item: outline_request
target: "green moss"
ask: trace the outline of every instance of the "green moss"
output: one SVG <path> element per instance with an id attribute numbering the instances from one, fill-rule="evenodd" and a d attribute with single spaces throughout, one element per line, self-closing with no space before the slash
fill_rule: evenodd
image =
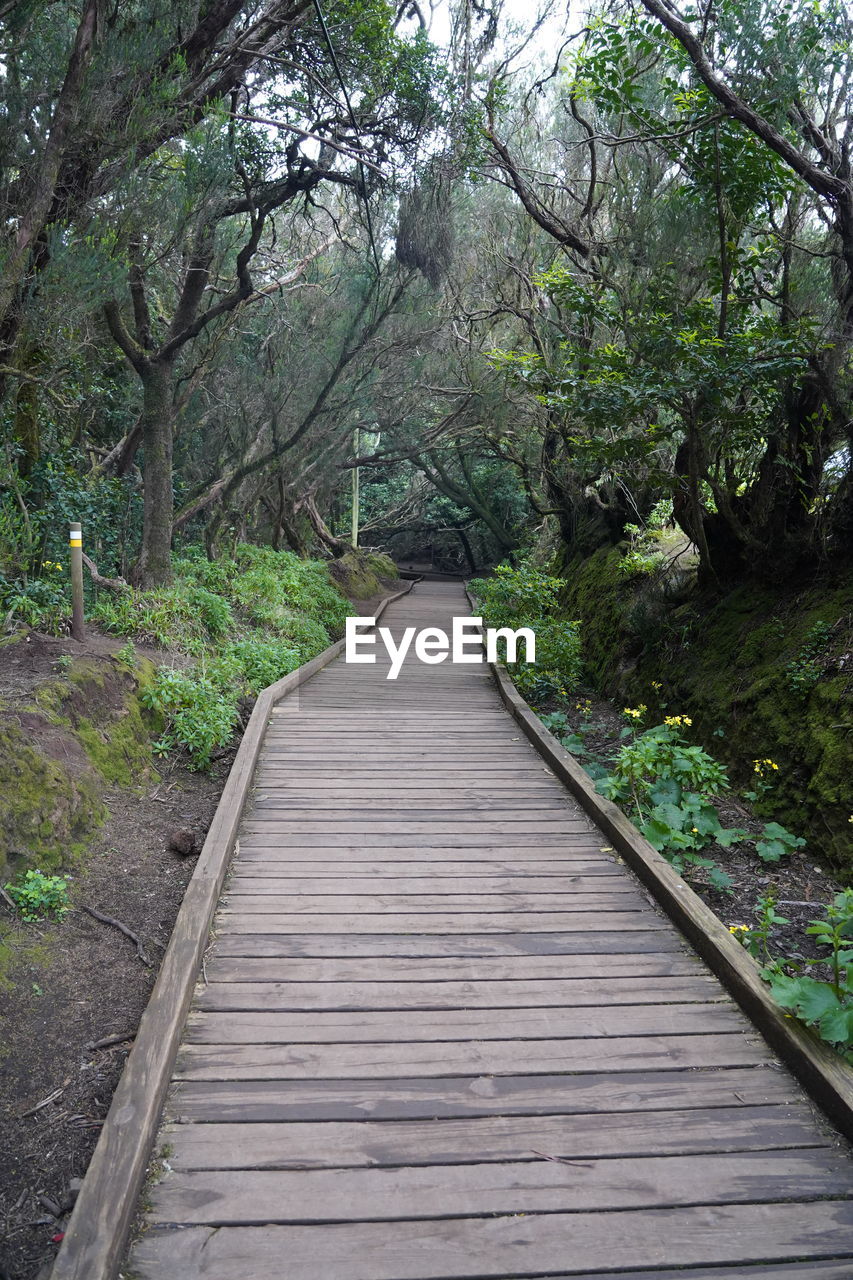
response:
<path id="1" fill-rule="evenodd" d="M 824 856 L 850 878 L 853 873 L 853 738 L 852 675 L 846 656 L 853 647 L 853 580 L 812 586 L 784 593 L 744 583 L 721 599 L 706 599 L 686 591 L 684 583 L 626 580 L 618 572 L 620 548 L 600 550 L 586 560 L 566 567 L 566 615 L 581 618 L 586 667 L 595 687 L 626 704 L 644 701 L 655 714 L 689 713 L 694 719 L 694 732 L 705 747 L 728 764 L 734 784 L 748 790 L 754 781 L 753 760 L 769 757 L 780 766 L 773 788 L 758 805 L 759 811 L 807 837 L 810 851 Z M 820 656 L 820 676 L 812 689 L 798 690 L 787 668 L 799 659 L 817 622 L 833 624 L 832 634 Z M 663 683 L 658 697 L 651 682 Z"/>
<path id="2" fill-rule="evenodd" d="M 19 727 L 10 723 L 0 724 L 0 768 L 5 784 L 0 793 L 0 825 L 3 829 L 10 871 L 15 872 L 36 864 L 46 869 L 67 863 L 71 844 L 89 834 L 106 817 L 94 777 L 84 771 L 77 777 L 60 761 L 49 757 L 30 745 Z"/>
<path id="3" fill-rule="evenodd" d="M 381 579 L 394 581 L 397 577 L 397 570 L 391 558 L 381 554 L 352 549 L 330 564 L 329 569 L 330 575 L 343 593 L 351 599 L 362 600 L 386 594 L 388 588 Z"/>
<path id="4" fill-rule="evenodd" d="M 30 979 L 48 968 L 51 958 L 51 950 L 42 937 L 27 930 L 26 926 L 16 921 L 8 925 L 0 939 L 0 993 L 12 992 L 20 982 L 20 975 L 25 971 Z"/>

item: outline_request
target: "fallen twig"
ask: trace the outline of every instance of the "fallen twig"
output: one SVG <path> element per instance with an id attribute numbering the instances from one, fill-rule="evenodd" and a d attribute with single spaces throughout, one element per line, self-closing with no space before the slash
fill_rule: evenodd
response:
<path id="1" fill-rule="evenodd" d="M 18 911 L 17 906 L 6 891 L 6 890 L 0 887 L 0 895 L 9 907 L 12 912 L 17 915 Z"/>
<path id="2" fill-rule="evenodd" d="M 102 1049 L 106 1048 L 135 1039 L 135 1032 L 129 1033 L 120 1033 L 104 1037 L 94 1042 L 89 1043 L 85 1046 L 89 1051 Z"/>
<path id="3" fill-rule="evenodd" d="M 58 1099 L 64 1091 L 64 1085 L 55 1090 L 49 1095 L 34 1106 L 20 1114 L 20 1118 L 25 1118 L 35 1114 Z"/>
<path id="4" fill-rule="evenodd" d="M 147 967 L 152 967 L 152 963 L 145 954 L 142 943 L 138 937 L 130 928 L 120 921 L 83 904 L 79 909 L 85 912 L 97 920 L 115 928 L 135 944 L 139 960 Z"/>

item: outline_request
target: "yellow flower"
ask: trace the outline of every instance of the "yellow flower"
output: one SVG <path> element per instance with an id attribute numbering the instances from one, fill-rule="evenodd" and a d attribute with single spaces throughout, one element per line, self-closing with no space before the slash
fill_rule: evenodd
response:
<path id="1" fill-rule="evenodd" d="M 731 934 L 736 934 L 739 932 L 745 932 L 749 931 L 749 926 L 744 924 L 733 924 L 728 927 Z"/>
<path id="2" fill-rule="evenodd" d="M 679 727 L 683 725 L 688 726 L 692 726 L 692 718 L 678 715 L 680 716 L 675 716 L 665 717 L 665 724 L 671 727 Z"/>
<path id="3" fill-rule="evenodd" d="M 656 691 L 662 689 L 662 683 L 659 681 L 651 681 L 651 688 Z"/>

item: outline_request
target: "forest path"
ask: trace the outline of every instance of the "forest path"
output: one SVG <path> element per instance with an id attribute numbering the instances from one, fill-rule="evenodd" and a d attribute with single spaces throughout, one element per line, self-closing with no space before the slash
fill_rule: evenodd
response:
<path id="1" fill-rule="evenodd" d="M 147 1193 L 146 1229 L 132 1250 L 128 1273 L 146 1280 L 400 1280 L 617 1276 L 624 1280 L 849 1279 L 853 1272 L 853 1162 L 723 988 L 646 895 L 504 710 L 486 666 L 425 666 L 410 657 L 395 682 L 379 645 L 375 667 L 331 663 L 274 709 L 202 980 L 197 987 L 157 1148 L 167 1150 L 167 1173 Z M 451 628 L 451 617 L 469 611 L 460 585 L 432 582 L 391 605 L 383 620 L 398 635 L 404 626 Z"/>

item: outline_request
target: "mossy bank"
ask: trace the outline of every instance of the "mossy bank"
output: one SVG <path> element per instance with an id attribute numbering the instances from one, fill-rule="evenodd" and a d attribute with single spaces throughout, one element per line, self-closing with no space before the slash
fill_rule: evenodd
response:
<path id="1" fill-rule="evenodd" d="M 728 763 L 733 783 L 747 789 L 755 782 L 755 761 L 769 759 L 778 765 L 771 788 L 755 807 L 808 837 L 810 851 L 823 856 L 853 883 L 853 624 L 853 573 L 792 585 L 784 591 L 746 583 L 721 597 L 699 596 L 687 570 L 660 576 L 625 574 L 619 568 L 627 547 L 608 548 L 564 566 L 566 608 L 571 617 L 581 619 L 585 663 L 591 680 L 600 691 L 629 705 L 647 704 L 650 724 L 658 714 L 691 714 L 696 735 L 711 752 Z"/>
<path id="2" fill-rule="evenodd" d="M 72 660 L 59 675 L 33 688 L 29 702 L 0 710 L 0 765 L 6 785 L 0 790 L 0 821 L 4 835 L 0 856 L 0 875 L 15 874 L 35 865 L 43 869 L 72 865 L 82 854 L 90 837 L 107 815 L 102 795 L 107 786 L 143 787 L 157 777 L 151 750 L 151 730 L 157 727 L 153 716 L 145 710 L 139 696 L 154 676 L 154 665 L 140 658 L 133 668 L 115 656 L 87 656 Z"/>
<path id="3" fill-rule="evenodd" d="M 139 790 L 156 780 L 158 760 L 179 751 L 193 768 L 208 768 L 214 753 L 227 747 L 257 692 L 318 653 L 343 634 L 350 596 L 359 600 L 385 594 L 396 581 L 396 567 L 385 557 L 354 550 L 337 562 L 303 561 L 291 553 L 240 544 L 229 560 L 210 562 L 196 551 L 174 561 L 174 584 L 158 591 L 102 595 L 89 612 L 96 626 L 129 642 L 99 637 L 113 652 L 54 654 L 40 680 L 0 705 L 0 762 L 7 785 L 0 790 L 0 819 L 5 837 L 0 852 L 0 882 L 31 867 L 69 869 L 81 856 L 89 839 L 106 815 L 104 791 L 111 786 Z M 21 648 L 38 649 L 22 631 L 3 644 L 0 656 L 12 667 Z M 152 645 L 146 659 L 135 645 Z"/>

